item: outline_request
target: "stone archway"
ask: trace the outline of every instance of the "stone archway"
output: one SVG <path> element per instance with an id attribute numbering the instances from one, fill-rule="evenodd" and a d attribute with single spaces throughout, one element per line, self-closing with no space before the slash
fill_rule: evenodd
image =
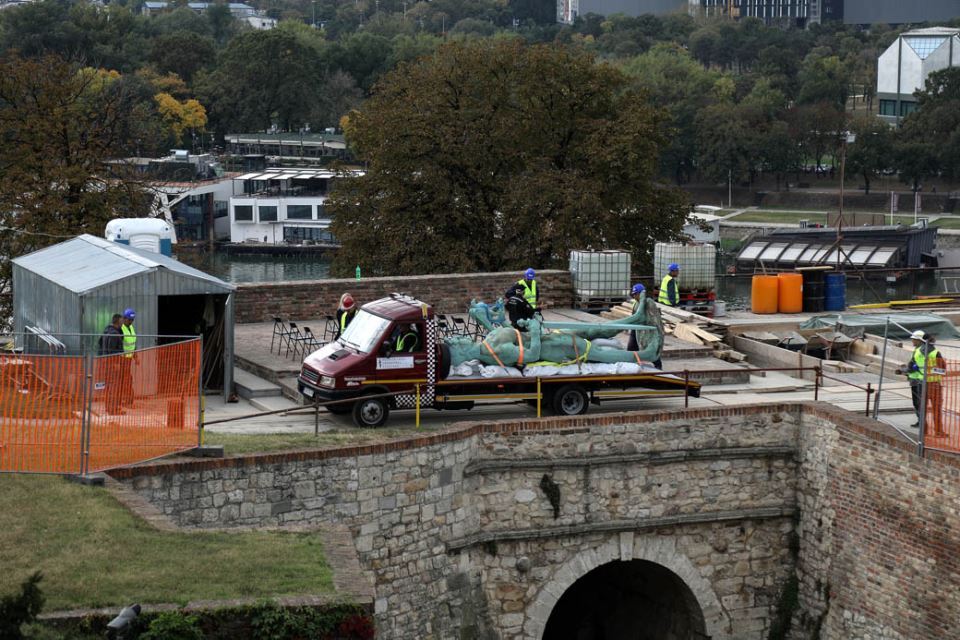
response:
<path id="1" fill-rule="evenodd" d="M 559 599 L 545 626 L 542 640 L 606 640 L 618 638 L 631 638 L 641 640 L 700 640 L 707 638 L 702 610 L 688 586 L 674 573 L 662 566 L 645 560 L 615 561 L 594 569 L 575 582 Z"/>
<path id="2" fill-rule="evenodd" d="M 529 640 L 542 640 L 554 610 L 565 594 L 582 578 L 611 563 L 621 565 L 640 559 L 644 564 L 632 566 L 653 571 L 646 574 L 646 578 L 670 585 L 679 601 L 676 606 L 690 613 L 690 629 L 714 640 L 727 640 L 731 638 L 729 621 L 711 585 L 696 569 L 683 552 L 677 549 L 675 538 L 668 536 L 645 535 L 636 537 L 631 531 L 609 537 L 602 545 L 581 552 L 556 569 L 528 609 L 524 625 L 524 637 Z"/>

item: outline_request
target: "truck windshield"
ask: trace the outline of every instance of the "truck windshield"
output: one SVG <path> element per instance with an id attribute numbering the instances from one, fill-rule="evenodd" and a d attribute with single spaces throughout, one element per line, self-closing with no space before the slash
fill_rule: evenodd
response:
<path id="1" fill-rule="evenodd" d="M 391 321 L 361 309 L 350 323 L 341 336 L 340 341 L 364 353 L 370 353 L 379 347 L 380 341 L 386 329 L 390 325 Z"/>

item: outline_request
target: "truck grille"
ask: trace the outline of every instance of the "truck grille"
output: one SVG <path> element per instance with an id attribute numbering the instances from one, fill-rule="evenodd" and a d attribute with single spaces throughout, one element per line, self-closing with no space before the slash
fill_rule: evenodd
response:
<path id="1" fill-rule="evenodd" d="M 301 370 L 301 378 L 308 382 L 315 384 L 319 383 L 320 374 L 317 372 L 305 366 Z"/>

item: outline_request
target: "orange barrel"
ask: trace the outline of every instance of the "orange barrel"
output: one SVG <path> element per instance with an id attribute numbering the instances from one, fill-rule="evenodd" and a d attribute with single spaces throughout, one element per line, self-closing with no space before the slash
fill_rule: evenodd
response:
<path id="1" fill-rule="evenodd" d="M 751 308 L 753 313 L 762 314 L 775 314 L 778 310 L 778 300 L 779 280 L 776 275 L 753 275 L 752 284 Z"/>
<path id="2" fill-rule="evenodd" d="M 778 276 L 779 281 L 778 304 L 780 313 L 800 313 L 803 309 L 803 275 L 800 273 L 780 273 Z"/>

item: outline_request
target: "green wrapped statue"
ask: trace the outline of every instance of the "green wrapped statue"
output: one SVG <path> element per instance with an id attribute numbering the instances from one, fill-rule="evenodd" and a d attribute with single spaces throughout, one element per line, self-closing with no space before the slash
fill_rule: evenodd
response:
<path id="1" fill-rule="evenodd" d="M 651 362 L 659 359 L 663 345 L 663 330 L 659 312 L 654 303 L 641 294 L 636 313 L 625 319 L 604 323 L 558 323 L 566 326 L 575 324 L 577 328 L 550 329 L 537 317 L 524 321 L 526 331 L 519 331 L 511 327 L 498 327 L 486 321 L 489 316 L 484 308 L 477 310 L 477 304 L 472 304 L 470 313 L 488 332 L 482 342 L 475 342 L 469 337 L 457 336 L 444 340 L 450 351 L 452 367 L 471 360 L 479 360 L 482 364 L 518 367 L 526 366 L 536 362 L 567 364 L 587 362 L 607 363 L 628 362 Z M 624 329 L 624 325 L 636 325 L 636 332 L 639 351 L 627 351 L 612 339 Z"/>

